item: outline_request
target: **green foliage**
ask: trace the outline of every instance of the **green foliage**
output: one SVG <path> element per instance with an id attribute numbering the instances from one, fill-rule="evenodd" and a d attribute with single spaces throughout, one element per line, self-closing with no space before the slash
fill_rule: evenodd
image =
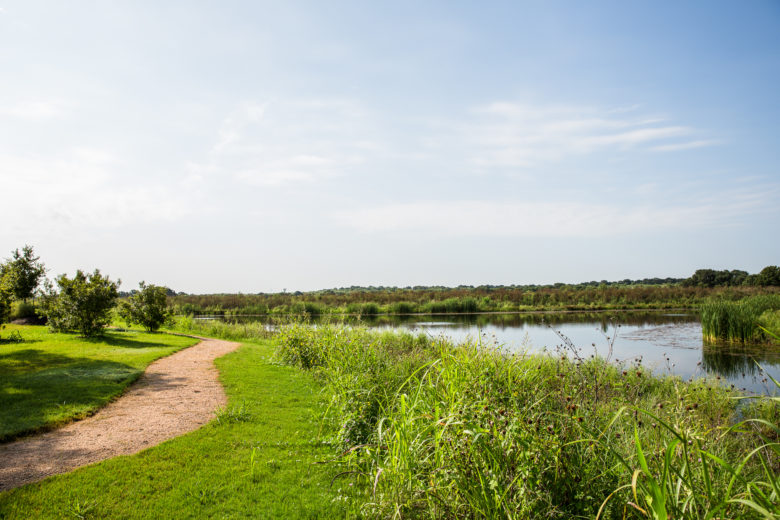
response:
<path id="1" fill-rule="evenodd" d="M 324 381 L 331 400 L 327 417 L 346 450 L 338 462 L 342 476 L 355 483 L 353 499 L 362 516 L 373 518 L 689 518 L 759 518 L 755 505 L 774 515 L 780 514 L 777 496 L 778 469 L 777 418 L 777 402 L 764 403 L 772 410 L 753 417 L 751 408 L 742 411 L 743 416 L 768 423 L 765 439 L 758 430 L 731 423 L 737 416 L 736 393 L 714 381 L 698 380 L 687 384 L 674 377 L 654 377 L 638 363 L 615 367 L 598 358 L 588 359 L 506 353 L 494 347 L 472 343 L 454 345 L 446 341 L 323 326 L 313 328 L 297 325 L 279 331 L 279 355 L 282 360 L 313 371 Z"/>
<path id="2" fill-rule="evenodd" d="M 763 286 L 780 286 L 780 266 L 768 266 L 763 269 L 756 276 L 756 285 Z"/>
<path id="3" fill-rule="evenodd" d="M 120 303 L 119 314 L 128 324 L 138 324 L 150 332 L 158 331 L 160 327 L 169 322 L 172 316 L 172 312 L 167 303 L 167 288 L 150 284 L 148 286 L 143 280 L 139 285 L 139 290 Z"/>
<path id="4" fill-rule="evenodd" d="M 169 299 L 177 314 L 235 316 L 254 314 L 308 314 L 312 316 L 343 313 L 370 316 L 382 314 L 507 312 L 538 310 L 577 310 L 693 308 L 713 297 L 735 300 L 758 294 L 777 293 L 777 288 L 742 285 L 723 286 L 711 288 L 699 286 L 684 287 L 678 284 L 647 285 L 591 284 L 569 285 L 560 284 L 556 286 L 490 286 L 447 288 L 366 288 L 316 291 L 306 293 L 177 295 Z"/>
<path id="5" fill-rule="evenodd" d="M 256 321 L 237 323 L 229 323 L 221 320 L 213 319 L 196 319 L 189 316 L 176 318 L 171 325 L 171 329 L 180 332 L 202 336 L 237 341 L 255 341 L 267 339 L 273 335 L 269 327 L 262 322 Z"/>
<path id="6" fill-rule="evenodd" d="M 761 318 L 767 311 L 780 310 L 780 295 L 762 295 L 748 298 L 739 301 L 711 300 L 702 305 L 700 309 L 703 335 L 707 339 L 713 341 L 717 340 L 743 343 L 760 342 L 766 339 L 759 327 Z M 771 318 L 770 313 L 766 316 Z"/>
<path id="7" fill-rule="evenodd" d="M 46 316 L 51 330 L 59 332 L 76 331 L 85 337 L 95 336 L 103 332 L 104 327 L 111 323 L 111 312 L 117 298 L 119 281 L 115 282 L 104 276 L 97 269 L 91 274 L 84 274 L 81 270 L 77 270 L 76 275 L 71 279 L 64 274 L 59 276 L 56 281 L 60 292 L 56 292 L 51 284 L 47 282 L 41 303 L 41 312 Z"/>
<path id="8" fill-rule="evenodd" d="M 12 306 L 11 318 L 12 320 L 28 318 L 37 319 L 38 316 L 36 306 L 29 302 L 20 301 L 16 301 Z"/>
<path id="9" fill-rule="evenodd" d="M 0 326 L 9 319 L 12 307 L 11 307 L 13 292 L 10 285 L 10 282 L 7 276 L 0 272 Z"/>
<path id="10" fill-rule="evenodd" d="M 45 274 L 46 270 L 39 257 L 35 256 L 32 246 L 25 245 L 21 252 L 17 249 L 12 252 L 12 257 L 0 266 L 0 276 L 7 277 L 8 282 L 16 299 L 26 300 L 32 297 L 39 285 L 42 278 Z"/>
<path id="11" fill-rule="evenodd" d="M 767 266 L 756 274 L 749 274 L 745 271 L 739 270 L 724 270 L 702 269 L 697 270 L 690 278 L 683 280 L 682 285 L 686 287 L 701 287 L 712 288 L 716 287 L 751 286 L 767 287 L 774 286 L 780 286 L 780 267 L 776 266 Z"/>
<path id="12" fill-rule="evenodd" d="M 738 286 L 743 284 L 747 280 L 749 275 L 746 271 L 738 270 L 725 270 L 699 269 L 690 277 L 682 282 L 683 286 L 705 287 L 709 288 L 725 286 Z"/>

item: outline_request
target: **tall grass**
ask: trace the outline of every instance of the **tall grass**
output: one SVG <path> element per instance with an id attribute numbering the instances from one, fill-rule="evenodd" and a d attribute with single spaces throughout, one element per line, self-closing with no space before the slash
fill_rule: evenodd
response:
<path id="1" fill-rule="evenodd" d="M 192 335 L 223 339 L 235 341 L 254 341 L 267 339 L 273 335 L 272 328 L 265 324 L 260 322 L 255 322 L 233 323 L 215 319 L 197 319 L 190 316 L 176 317 L 172 326 L 166 330 Z"/>
<path id="2" fill-rule="evenodd" d="M 374 518 L 639 518 L 776 518 L 780 513 L 778 502 L 778 402 L 770 401 L 741 411 L 752 416 L 735 425 L 738 394 L 710 380 L 685 383 L 674 377 L 654 377 L 638 363 L 616 366 L 597 358 L 571 359 L 562 352 L 544 356 L 505 352 L 493 346 L 472 342 L 458 345 L 424 336 L 377 334 L 358 328 L 290 326 L 280 328 L 278 354 L 283 361 L 314 371 L 324 380 L 330 401 L 326 418 L 344 449 L 334 483 L 347 478 L 353 486 L 347 496 L 357 514 Z"/>
<path id="3" fill-rule="evenodd" d="M 710 341 L 725 341 L 741 343 L 751 343 L 767 341 L 767 337 L 760 327 L 762 316 L 769 311 L 780 310 L 780 295 L 758 295 L 738 301 L 712 300 L 705 303 L 700 308 L 703 336 Z M 767 316 L 774 316 L 770 312 Z"/>

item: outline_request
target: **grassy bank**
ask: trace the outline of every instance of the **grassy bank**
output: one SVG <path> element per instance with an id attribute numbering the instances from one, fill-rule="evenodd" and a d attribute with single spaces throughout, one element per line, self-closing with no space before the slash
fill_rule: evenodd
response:
<path id="1" fill-rule="evenodd" d="M 345 451 L 338 463 L 343 489 L 355 490 L 342 496 L 354 511 L 371 518 L 417 517 L 558 518 L 760 518 L 780 516 L 779 487 L 778 401 L 764 400 L 737 413 L 737 394 L 713 381 L 681 382 L 678 378 L 654 378 L 639 365 L 613 366 L 600 359 L 508 355 L 485 346 L 452 344 L 419 336 L 370 333 L 366 330 L 292 325 L 282 330 L 279 355 L 286 362 L 316 372 L 326 385 L 331 401 L 327 417 Z"/>
<path id="2" fill-rule="evenodd" d="M 700 309 L 703 335 L 706 340 L 713 341 L 724 341 L 738 343 L 754 343 L 769 342 L 775 339 L 771 335 L 767 334 L 761 327 L 768 330 L 776 335 L 780 334 L 780 295 L 762 295 L 750 297 L 739 301 L 712 300 L 704 303 Z"/>
<path id="3" fill-rule="evenodd" d="M 29 432 L 50 428 L 88 415 L 104 405 L 119 394 L 142 373 L 146 366 L 154 360 L 196 343 L 194 339 L 161 334 L 150 334 L 134 331 L 123 332 L 107 331 L 103 337 L 88 339 L 71 334 L 51 333 L 43 326 L 21 326 L 9 325 L 3 331 L 4 338 L 19 335 L 21 342 L 0 342 L 0 441 Z"/>
<path id="4" fill-rule="evenodd" d="M 319 397 L 320 386 L 310 374 L 271 362 L 272 348 L 269 343 L 245 345 L 237 351 L 216 361 L 229 399 L 229 407 L 217 414 L 215 421 L 192 433 L 172 440 L 133 456 L 116 458 L 35 484 L 0 494 L 0 519 L 46 518 L 50 519 L 95 518 L 129 519 L 230 518 L 344 518 L 343 506 L 333 499 L 329 486 L 333 467 L 314 463 L 333 458 L 334 448 L 321 440 L 319 418 L 323 412 Z"/>

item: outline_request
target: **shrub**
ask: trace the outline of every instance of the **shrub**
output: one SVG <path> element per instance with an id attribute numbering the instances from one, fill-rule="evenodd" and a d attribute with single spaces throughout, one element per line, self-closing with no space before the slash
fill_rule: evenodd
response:
<path id="1" fill-rule="evenodd" d="M 17 301 L 12 305 L 11 318 L 12 320 L 23 319 L 32 319 L 34 320 L 38 318 L 37 311 L 35 305 L 31 303 L 22 301 Z"/>
<path id="2" fill-rule="evenodd" d="M 135 323 L 142 326 L 148 331 L 152 332 L 156 331 L 172 317 L 172 312 L 167 303 L 167 288 L 150 284 L 146 285 L 142 280 L 139 285 L 139 290 L 120 304 L 119 311 L 120 316 L 129 324 Z"/>
<path id="3" fill-rule="evenodd" d="M 33 247 L 25 245 L 21 252 L 17 249 L 12 253 L 12 257 L 0 266 L 0 270 L 14 296 L 18 299 L 26 301 L 27 299 L 32 297 L 46 271 L 44 265 L 40 262 L 40 258 L 34 255 Z"/>
<path id="4" fill-rule="evenodd" d="M 10 287 L 8 276 L 0 275 L 0 324 L 4 323 L 8 320 L 11 310 L 12 291 Z"/>
<path id="5" fill-rule="evenodd" d="M 60 292 L 55 292 L 52 284 L 47 281 L 41 304 L 41 311 L 47 317 L 50 329 L 54 331 L 76 331 L 87 337 L 98 335 L 111 320 L 111 311 L 118 296 L 118 287 L 121 281 L 113 282 L 106 276 L 103 277 L 97 269 L 91 274 L 84 274 L 81 270 L 77 270 L 76 275 L 71 279 L 64 274 L 58 277 L 56 281 Z"/>

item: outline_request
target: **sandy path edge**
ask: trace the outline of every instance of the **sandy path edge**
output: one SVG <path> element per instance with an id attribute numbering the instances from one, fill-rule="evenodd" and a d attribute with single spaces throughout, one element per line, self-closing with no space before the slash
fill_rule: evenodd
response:
<path id="1" fill-rule="evenodd" d="M 226 404 L 227 400 L 224 390 L 219 382 L 214 360 L 238 348 L 239 343 L 200 337 L 201 342 L 151 363 L 140 378 L 127 389 L 119 398 L 89 417 L 52 431 L 0 445 L 0 492 L 116 456 L 133 454 L 169 439 L 194 430 L 213 419 L 215 410 Z"/>

